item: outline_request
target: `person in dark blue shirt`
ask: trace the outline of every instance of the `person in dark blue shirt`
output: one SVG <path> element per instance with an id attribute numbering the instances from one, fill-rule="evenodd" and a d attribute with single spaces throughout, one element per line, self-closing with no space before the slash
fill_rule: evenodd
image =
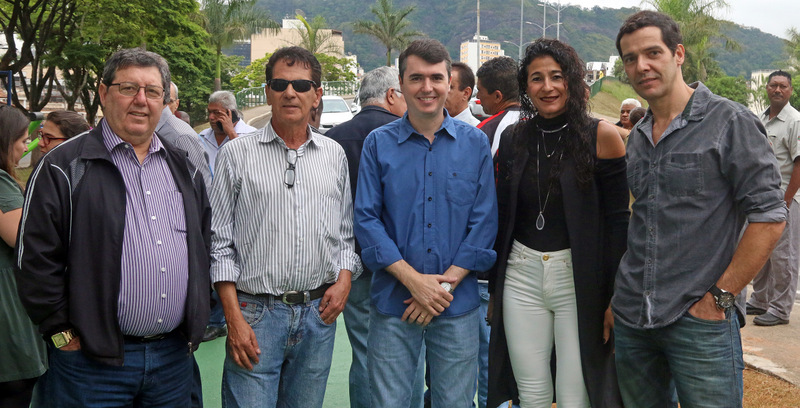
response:
<path id="1" fill-rule="evenodd" d="M 406 111 L 406 103 L 400 90 L 399 78 L 397 69 L 383 66 L 368 72 L 362 78 L 359 90 L 359 97 L 362 109 L 354 118 L 332 128 L 325 134 L 336 141 L 344 148 L 348 163 L 353 198 L 355 198 L 359 164 L 364 141 L 370 132 L 386 124 L 399 119 Z M 352 360 L 349 377 L 350 408 L 368 408 L 370 404 L 369 378 L 367 372 L 367 340 L 369 325 L 370 300 L 369 295 L 372 277 L 372 272 L 365 268 L 361 276 L 352 282 L 350 293 L 343 315 L 352 351 Z M 420 401 L 422 397 L 420 387 L 417 387 L 413 397 Z M 358 241 L 356 241 L 356 253 L 361 253 Z"/>
<path id="2" fill-rule="evenodd" d="M 492 248 L 497 231 L 497 207 L 489 142 L 481 130 L 452 119 L 444 108 L 450 80 L 450 59 L 447 51 L 439 41 L 424 39 L 413 42 L 400 56 L 400 87 L 408 105 L 408 112 L 403 118 L 373 131 L 365 141 L 360 164 L 355 206 L 355 231 L 362 248 L 362 260 L 374 273 L 371 292 L 371 310 L 368 346 L 371 405 L 382 407 L 408 406 L 423 340 L 431 372 L 432 407 L 465 407 L 471 404 L 477 373 L 479 303 L 476 271 L 488 270 L 495 262 L 496 254 Z"/>

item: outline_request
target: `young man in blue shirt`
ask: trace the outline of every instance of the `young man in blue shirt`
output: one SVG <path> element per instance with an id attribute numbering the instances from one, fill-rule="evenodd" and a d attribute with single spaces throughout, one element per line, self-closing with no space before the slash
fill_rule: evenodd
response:
<path id="1" fill-rule="evenodd" d="M 432 407 L 470 407 L 475 385 L 478 348 L 479 298 L 476 271 L 488 270 L 497 256 L 492 249 L 497 229 L 497 208 L 489 141 L 480 130 L 450 117 L 444 106 L 449 87 L 451 61 L 445 47 L 434 39 L 414 41 L 399 57 L 400 85 L 409 110 L 403 118 L 373 131 L 365 141 L 360 164 L 355 207 L 355 231 L 362 248 L 362 260 L 374 273 L 371 295 L 372 305 L 368 344 L 370 385 L 373 407 L 408 406 L 422 344 L 426 344 L 431 373 Z"/>

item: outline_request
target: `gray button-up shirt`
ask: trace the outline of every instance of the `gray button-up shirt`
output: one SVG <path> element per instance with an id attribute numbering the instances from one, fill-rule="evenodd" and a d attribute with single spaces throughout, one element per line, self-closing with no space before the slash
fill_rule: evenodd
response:
<path id="1" fill-rule="evenodd" d="M 660 328 L 675 322 L 720 278 L 731 261 L 745 219 L 751 223 L 784 221 L 787 211 L 780 188 L 780 174 L 763 127 L 758 118 L 744 107 L 711 93 L 703 84 L 697 83 L 691 86 L 696 89 L 684 112 L 672 121 L 657 144 L 653 144 L 652 134 L 653 118 L 650 110 L 631 132 L 628 145 L 628 184 L 635 199 L 628 234 L 628 248 L 620 264 L 612 306 L 616 318 L 628 326 L 639 328 Z"/>

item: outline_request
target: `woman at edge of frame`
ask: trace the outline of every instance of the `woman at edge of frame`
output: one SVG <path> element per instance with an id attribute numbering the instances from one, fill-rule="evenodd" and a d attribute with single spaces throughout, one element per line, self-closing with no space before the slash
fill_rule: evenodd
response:
<path id="1" fill-rule="evenodd" d="M 499 259 L 490 276 L 490 294 L 489 318 L 492 328 L 489 355 L 489 393 L 487 405 L 493 407 L 518 397 L 522 407 L 549 407 L 557 399 L 559 408 L 582 407 L 602 408 L 623 406 L 618 387 L 614 359 L 613 316 L 609 307 L 619 261 L 626 248 L 629 202 L 624 145 L 612 125 L 590 118 L 584 81 L 584 65 L 573 48 L 557 40 L 541 39 L 527 47 L 518 75 L 522 107 L 520 123 L 504 131 L 498 153 L 496 172 L 499 213 L 499 229 L 495 247 Z"/>

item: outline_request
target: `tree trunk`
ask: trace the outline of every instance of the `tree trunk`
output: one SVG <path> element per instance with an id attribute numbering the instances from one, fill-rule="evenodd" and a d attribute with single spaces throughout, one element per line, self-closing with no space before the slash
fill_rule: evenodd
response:
<path id="1" fill-rule="evenodd" d="M 221 90 L 221 50 L 220 46 L 217 46 L 216 65 L 216 73 L 214 86 L 214 90 L 217 91 Z"/>

